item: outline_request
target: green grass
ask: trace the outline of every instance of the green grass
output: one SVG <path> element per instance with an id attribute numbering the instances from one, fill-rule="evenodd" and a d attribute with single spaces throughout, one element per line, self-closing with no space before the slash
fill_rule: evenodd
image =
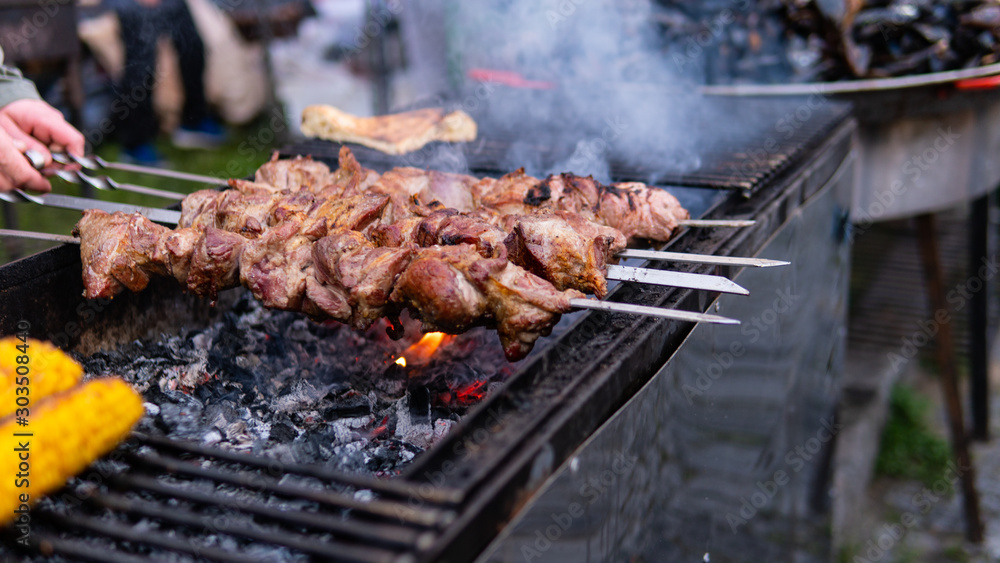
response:
<path id="1" fill-rule="evenodd" d="M 230 129 L 230 139 L 223 147 L 211 150 L 187 150 L 174 147 L 166 140 L 157 141 L 157 147 L 166 160 L 166 168 L 218 177 L 246 177 L 269 158 L 276 145 L 265 118 L 245 126 Z M 81 214 L 77 211 L 57 209 L 24 203 L 15 205 L 19 229 L 68 235 Z M 111 170 L 108 175 L 120 182 L 138 184 L 176 192 L 189 193 L 206 187 L 195 183 Z M 8 262 L 17 254 L 26 255 L 41 251 L 55 245 L 42 241 L 4 239 L 0 245 L 0 265 Z M 163 207 L 172 204 L 170 200 L 135 193 L 98 191 L 98 199 L 148 206 Z M 95 150 L 98 155 L 110 161 L 120 160 L 121 146 L 109 141 Z M 53 178 L 53 192 L 81 196 L 78 186 Z M 11 249 L 12 244 L 21 249 Z M 0 217 L 0 223 L 6 222 Z"/>
<path id="2" fill-rule="evenodd" d="M 876 474 L 889 477 L 919 480 L 929 487 L 946 474 L 946 468 L 950 458 L 950 448 L 946 442 L 931 431 L 926 421 L 930 405 L 929 401 L 910 388 L 902 385 L 896 385 L 891 392 L 889 417 L 882 434 L 880 448 L 876 462 Z"/>

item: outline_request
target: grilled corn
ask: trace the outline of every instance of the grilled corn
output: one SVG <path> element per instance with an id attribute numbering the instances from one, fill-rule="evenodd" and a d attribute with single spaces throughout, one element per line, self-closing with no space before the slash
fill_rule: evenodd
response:
<path id="1" fill-rule="evenodd" d="M 120 443 L 144 413 L 141 397 L 124 381 L 113 378 L 97 379 L 78 385 L 83 370 L 76 362 L 50 345 L 29 339 L 30 373 L 30 413 L 24 418 L 3 404 L 7 417 L 0 417 L 0 525 L 4 525 L 17 518 L 42 496 L 59 488 L 70 478 Z M 3 339 L 0 344 L 0 395 L 11 404 L 15 404 L 16 364 L 12 359 L 19 353 L 15 347 L 22 342 Z"/>
<path id="2" fill-rule="evenodd" d="M 32 339 L 22 341 L 15 337 L 0 338 L 0 419 L 15 413 L 18 407 L 17 400 L 18 396 L 26 396 L 31 403 L 37 403 L 44 397 L 67 390 L 79 384 L 83 374 L 83 368 L 70 357 L 50 343 Z M 18 387 L 24 387 L 31 393 L 18 392 Z"/>

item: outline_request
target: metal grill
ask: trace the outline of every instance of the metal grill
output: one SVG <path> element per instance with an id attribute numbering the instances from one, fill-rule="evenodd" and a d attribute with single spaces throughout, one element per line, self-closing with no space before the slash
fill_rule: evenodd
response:
<path id="1" fill-rule="evenodd" d="M 741 125 L 719 135 L 712 135 L 720 125 L 706 122 L 703 131 L 690 133 L 693 145 L 703 147 L 699 152 L 700 166 L 692 170 L 675 170 L 668 155 L 656 163 L 640 162 L 628 154 L 617 154 L 613 147 L 609 150 L 608 157 L 611 177 L 616 181 L 637 181 L 668 185 L 743 191 L 748 196 L 793 166 L 828 137 L 835 126 L 849 115 L 850 105 L 796 98 L 762 100 L 721 98 L 711 101 L 711 115 L 732 115 Z M 542 169 L 550 170 L 571 158 L 573 147 L 548 145 L 525 139 L 516 139 L 507 132 L 491 133 L 488 125 L 481 127 L 481 139 L 471 143 L 451 146 L 474 172 L 497 175 L 511 172 L 501 166 L 516 142 L 519 150 L 530 153 Z M 392 156 L 361 146 L 349 145 L 359 161 L 380 171 L 396 166 L 414 166 L 427 160 L 426 156 L 448 145 L 440 142 L 431 144 L 413 155 Z M 282 156 L 306 155 L 335 164 L 341 144 L 314 139 L 309 139 L 281 150 Z M 703 139 L 711 134 L 711 143 Z M 754 116 L 744 122 L 745 116 Z"/>
<path id="2" fill-rule="evenodd" d="M 44 501 L 33 513 L 32 543 L 42 553 L 98 561 L 136 561 L 156 549 L 214 561 L 233 561 L 314 558 L 356 562 L 414 561 L 432 544 L 442 528 L 456 518 L 455 507 L 462 497 L 460 492 L 444 486 L 417 492 L 415 485 L 336 472 L 318 466 L 286 464 L 269 459 L 136 432 L 110 459 L 94 465 L 90 471 L 55 496 L 78 507 L 72 514 L 47 509 Z M 152 520 L 160 524 L 151 528 L 143 524 Z"/>
<path id="3" fill-rule="evenodd" d="M 588 313 L 472 411 L 436 446 L 416 458 L 404 475 L 390 481 L 345 474 L 324 467 L 281 464 L 271 459 L 138 433 L 109 457 L 97 463 L 54 497 L 70 501 L 59 505 L 43 501 L 33 510 L 32 551 L 17 552 L 21 556 L 58 554 L 67 558 L 100 561 L 137 561 L 154 557 L 224 561 L 277 560 L 414 561 L 469 559 L 480 553 L 559 465 L 649 380 L 690 333 L 691 325 L 625 315 Z M 754 217 L 758 224 L 743 230 L 707 229 L 682 231 L 665 249 L 724 255 L 753 255 L 784 225 L 789 215 L 835 174 L 849 154 L 854 127 L 843 106 L 830 105 L 796 136 L 781 145 L 785 151 L 748 184 L 739 184 L 723 169 L 686 181 L 689 186 L 701 181 L 714 187 L 756 191 L 751 199 L 720 193 L 698 215 L 703 218 Z M 63 247 L 11 265 L 0 283 L 0 296 L 7 305 L 0 314 L 0 330 L 6 330 L 27 314 L 39 319 L 39 332 L 59 333 L 79 319 L 79 251 Z M 191 309 L 193 317 L 204 304 L 185 302 L 178 289 L 163 285 L 155 291 L 117 298 L 80 337 L 63 344 L 88 351 L 137 337 L 122 330 L 157 320 L 161 329 L 181 321 L 170 316 Z M 608 297 L 613 301 L 705 311 L 713 296 L 685 289 L 621 284 Z M 766 144 L 767 127 L 756 140 L 729 138 L 730 149 L 716 158 L 716 166 Z M 313 141 L 284 151 L 335 161 L 338 145 Z M 357 150 L 358 158 L 366 167 L 393 166 L 400 160 Z M 681 264 L 677 270 L 734 275 L 731 269 Z M 788 106 L 772 103 L 769 115 L 783 115 Z M 0 547 L 0 555 L 15 549 L 10 537 Z M 622 180 L 642 175 L 634 171 L 617 177 Z M 492 165 L 484 158 L 477 171 Z"/>

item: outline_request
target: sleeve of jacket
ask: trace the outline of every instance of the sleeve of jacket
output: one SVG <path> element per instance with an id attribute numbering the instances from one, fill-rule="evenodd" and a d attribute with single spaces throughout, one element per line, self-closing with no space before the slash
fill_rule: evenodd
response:
<path id="1" fill-rule="evenodd" d="M 41 99 L 38 91 L 33 82 L 24 78 L 18 69 L 3 65 L 3 52 L 0 48 L 0 108 L 14 101 L 22 99 Z"/>

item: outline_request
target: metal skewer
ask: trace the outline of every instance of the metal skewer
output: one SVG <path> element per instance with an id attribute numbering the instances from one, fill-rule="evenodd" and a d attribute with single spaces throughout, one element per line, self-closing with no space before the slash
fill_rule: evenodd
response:
<path id="1" fill-rule="evenodd" d="M 77 164 L 86 169 L 96 171 L 103 169 L 112 169 L 136 173 L 153 175 L 167 178 L 216 185 L 226 185 L 228 180 L 213 177 L 152 167 L 107 161 L 98 156 L 81 157 L 65 153 L 54 153 L 52 156 L 54 161 L 63 164 Z"/>
<path id="2" fill-rule="evenodd" d="M 657 285 L 705 290 L 743 295 L 749 295 L 749 291 L 727 278 L 720 276 L 650 269 L 616 265 L 608 265 L 606 276 L 607 280 L 629 281 Z"/>
<path id="3" fill-rule="evenodd" d="M 769 267 L 789 265 L 788 261 L 757 258 L 719 256 L 662 251 L 627 249 L 620 252 L 615 256 L 622 258 L 637 258 L 642 259 L 720 265 L 762 267 Z"/>
<path id="4" fill-rule="evenodd" d="M 638 305 L 623 303 L 574 298 L 570 300 L 570 304 L 577 308 L 636 314 L 676 320 L 695 322 L 706 322 L 716 324 L 739 325 L 739 320 L 711 314 Z"/>
<path id="5" fill-rule="evenodd" d="M 20 189 L 16 189 L 10 192 L 0 194 L 0 199 L 13 203 L 24 202 L 30 202 L 41 205 L 83 211 L 91 209 L 98 209 L 110 213 L 121 211 L 128 214 L 135 213 L 140 213 L 152 221 L 167 224 L 177 224 L 180 218 L 179 211 L 133 205 L 52 193 L 36 195 L 27 193 Z"/>
<path id="6" fill-rule="evenodd" d="M 737 228 L 753 226 L 756 222 L 755 220 L 689 220 L 680 220 L 678 224 L 683 227 L 730 227 Z"/>
<path id="7" fill-rule="evenodd" d="M 6 236 L 20 238 L 31 239 L 74 244 L 80 244 L 80 239 L 76 237 L 71 236 L 29 231 L 6 229 L 0 229 L 0 236 Z"/>

